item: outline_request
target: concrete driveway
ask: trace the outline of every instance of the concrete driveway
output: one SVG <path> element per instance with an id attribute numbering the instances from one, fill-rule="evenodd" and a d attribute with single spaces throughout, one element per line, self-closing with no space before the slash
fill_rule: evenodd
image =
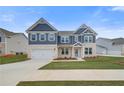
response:
<path id="1" fill-rule="evenodd" d="M 45 65 L 51 61 L 45 60 L 29 60 L 27 61 L 21 62 L 8 64 L 0 65 L 0 86 L 11 86 L 15 85 L 20 81 L 21 81 L 26 78 L 30 76 L 32 73 L 36 72 L 36 70 L 40 67 Z"/>

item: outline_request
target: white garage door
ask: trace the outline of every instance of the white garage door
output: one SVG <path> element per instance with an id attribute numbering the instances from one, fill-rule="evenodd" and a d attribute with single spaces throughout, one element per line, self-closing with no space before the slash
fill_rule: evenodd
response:
<path id="1" fill-rule="evenodd" d="M 47 49 L 45 50 L 41 49 L 39 50 L 32 50 L 31 55 L 32 59 L 53 59 L 55 54 L 54 51 L 55 50 Z"/>

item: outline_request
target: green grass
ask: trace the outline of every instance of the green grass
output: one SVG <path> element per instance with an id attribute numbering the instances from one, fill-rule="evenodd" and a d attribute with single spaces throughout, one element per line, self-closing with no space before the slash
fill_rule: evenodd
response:
<path id="1" fill-rule="evenodd" d="M 27 55 L 15 55 L 11 57 L 0 57 L 0 64 L 5 64 L 18 62 L 28 60 Z"/>
<path id="2" fill-rule="evenodd" d="M 21 82 L 16 85 L 18 86 L 124 86 L 124 81 L 24 81 L 26 82 Z"/>
<path id="3" fill-rule="evenodd" d="M 124 69 L 124 57 L 97 57 L 95 58 L 88 58 L 84 59 L 87 61 L 83 62 L 84 61 L 80 62 L 82 61 L 72 62 L 58 62 L 60 61 L 56 62 L 52 62 L 40 68 L 41 69 Z"/>

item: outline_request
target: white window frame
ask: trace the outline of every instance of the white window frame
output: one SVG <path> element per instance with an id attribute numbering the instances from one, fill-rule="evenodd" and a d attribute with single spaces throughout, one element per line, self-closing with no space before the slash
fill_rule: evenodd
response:
<path id="1" fill-rule="evenodd" d="M 69 37 L 70 36 L 61 36 L 61 43 L 68 43 L 70 42 Z M 68 38 L 68 42 L 66 41 Z M 63 41 L 64 39 L 64 42 Z"/>
<path id="2" fill-rule="evenodd" d="M 93 36 L 84 36 L 84 43 L 93 43 Z M 87 42 L 85 42 L 85 41 L 87 37 Z M 91 40 L 90 42 L 90 38 L 92 38 Z"/>
<path id="3" fill-rule="evenodd" d="M 42 41 L 46 41 L 46 34 L 39 34 L 39 40 Z M 44 35 L 44 40 L 41 40 L 41 35 Z"/>
<path id="4" fill-rule="evenodd" d="M 69 55 L 69 48 L 61 48 L 61 55 Z M 63 53 L 62 54 L 62 52 L 63 52 Z"/>
<path id="5" fill-rule="evenodd" d="M 33 41 L 37 41 L 37 34 L 31 34 L 31 36 L 30 40 Z M 35 35 L 35 40 L 32 39 L 32 36 Z"/>
<path id="6" fill-rule="evenodd" d="M 55 34 L 48 34 L 48 40 L 51 41 L 55 41 Z M 51 40 L 51 39 L 51 35 L 53 35 L 52 39 L 53 37 L 53 40 Z"/>
<path id="7" fill-rule="evenodd" d="M 88 43 L 89 39 L 88 41 L 88 36 L 84 36 L 84 43 Z M 85 41 L 86 39 L 87 37 L 87 42 Z"/>
<path id="8" fill-rule="evenodd" d="M 78 40 L 78 36 L 75 36 L 75 42 L 76 42 L 80 41 Z"/>
<path id="9" fill-rule="evenodd" d="M 85 51 L 86 53 L 86 48 L 87 50 L 87 54 L 85 53 L 85 55 L 90 55 L 94 54 L 93 53 L 93 48 L 89 47 L 90 48 L 87 47 L 86 46 Z M 91 48 L 91 54 L 90 54 L 90 50 Z"/>
<path id="10" fill-rule="evenodd" d="M 93 43 L 93 36 L 89 36 L 89 43 Z M 90 40 L 91 37 L 91 42 Z"/>

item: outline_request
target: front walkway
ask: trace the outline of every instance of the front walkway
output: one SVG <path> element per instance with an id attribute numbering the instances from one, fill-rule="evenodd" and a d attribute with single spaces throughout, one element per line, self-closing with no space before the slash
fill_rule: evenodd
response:
<path id="1" fill-rule="evenodd" d="M 21 62 L 8 64 L 0 65 L 0 86 L 10 86 L 15 85 L 19 82 L 31 75 L 33 76 L 32 72 L 33 73 L 35 70 L 37 73 L 37 69 L 42 66 L 46 65 L 49 61 L 47 60 L 29 60 L 27 61 Z"/>
<path id="2" fill-rule="evenodd" d="M 40 70 L 35 72 L 30 76 L 23 80 L 24 81 L 42 81 L 51 80 L 49 81 L 58 80 L 124 80 L 124 70 L 94 70 L 90 69 L 92 70 L 82 69 L 84 70 Z"/>

